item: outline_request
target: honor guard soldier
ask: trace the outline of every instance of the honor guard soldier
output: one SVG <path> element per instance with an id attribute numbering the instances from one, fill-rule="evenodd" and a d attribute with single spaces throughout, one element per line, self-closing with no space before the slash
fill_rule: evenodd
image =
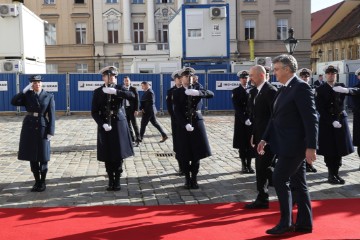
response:
<path id="1" fill-rule="evenodd" d="M 339 176 L 339 170 L 342 164 L 342 157 L 351 154 L 354 150 L 348 123 L 348 116 L 345 110 L 344 100 L 346 95 L 351 95 L 358 94 L 358 89 L 353 89 L 345 88 L 343 83 L 337 83 L 337 75 L 339 71 L 337 67 L 330 65 L 323 70 L 325 71 L 326 83 L 316 88 L 316 95 L 315 99 L 316 103 L 316 108 L 320 115 L 319 122 L 319 141 L 318 154 L 324 156 L 324 160 L 328 169 L 328 182 L 331 184 L 344 184 L 345 180 Z"/>
<path id="2" fill-rule="evenodd" d="M 127 91 L 124 87 L 116 84 L 117 69 L 112 66 L 103 68 L 100 72 L 104 83 L 101 87 L 94 90 L 92 103 L 91 114 L 98 126 L 97 133 L 97 159 L 100 161 L 105 163 L 105 167 L 109 178 L 107 191 L 118 191 L 121 189 L 120 182 L 120 178 L 122 171 L 123 159 L 134 155 L 133 151 L 133 147 L 130 134 L 129 129 L 123 107 L 124 99 L 133 100 L 135 96 L 131 91 Z"/>
<path id="3" fill-rule="evenodd" d="M 173 144 L 173 150 L 175 153 L 175 158 L 178 162 L 179 169 L 178 172 L 179 176 L 185 175 L 184 174 L 184 173 L 182 165 L 180 160 L 177 154 L 177 147 L 176 147 L 178 143 L 176 132 L 176 118 L 174 112 L 173 95 L 173 91 L 178 88 L 182 86 L 180 78 L 182 77 L 178 74 L 180 70 L 175 70 L 171 75 L 171 77 L 174 82 L 174 86 L 167 90 L 166 101 L 168 113 L 169 113 L 171 121 L 171 125 Z"/>
<path id="4" fill-rule="evenodd" d="M 34 76 L 30 77 L 30 84 L 25 87 L 23 91 L 14 96 L 11 102 L 12 105 L 19 106 L 24 106 L 26 110 L 26 115 L 24 119 L 21 131 L 18 158 L 20 160 L 30 161 L 30 166 L 35 179 L 35 183 L 31 190 L 33 192 L 43 192 L 46 188 L 46 182 L 45 182 L 48 169 L 48 162 L 50 159 L 50 141 L 55 131 L 55 103 L 53 94 L 49 93 L 42 89 L 42 78 L 39 74 Z"/>
<path id="5" fill-rule="evenodd" d="M 197 175 L 198 175 L 200 164 L 200 159 L 201 159 L 211 156 L 211 152 L 207 136 L 203 117 L 200 111 L 196 111 L 199 101 L 203 98 L 211 98 L 214 96 L 213 92 L 201 88 L 199 89 L 193 89 L 191 84 L 193 75 L 195 74 L 195 70 L 189 67 L 185 67 L 177 73 L 181 76 L 182 87 L 178 88 L 173 91 L 173 96 L 174 112 L 176 119 L 177 130 L 176 134 L 178 141 L 182 143 L 177 145 L 177 154 L 183 166 L 183 170 L 185 174 L 185 189 L 198 189 Z"/>
<path id="6" fill-rule="evenodd" d="M 353 108 L 352 106 L 353 114 L 353 142 L 354 146 L 357 146 L 357 152 L 360 158 L 360 96 L 356 95 L 357 96 L 353 95 L 352 98 Z M 357 75 L 358 83 L 353 87 L 360 89 L 360 67 L 355 73 L 356 77 Z"/>
<path id="7" fill-rule="evenodd" d="M 255 172 L 251 165 L 251 160 L 255 155 L 255 151 L 251 145 L 250 141 L 252 130 L 252 123 L 249 115 L 248 102 L 249 95 L 247 91 L 247 85 L 249 77 L 249 72 L 245 70 L 237 73 L 237 75 L 240 81 L 240 85 L 232 90 L 232 100 L 235 111 L 234 131 L 233 140 L 233 148 L 238 149 L 241 161 L 242 167 L 242 173 L 253 173 Z"/>
<path id="8" fill-rule="evenodd" d="M 310 83 L 310 77 L 312 73 L 312 71 L 306 68 L 303 68 L 298 71 L 298 74 L 300 78 L 301 79 L 311 86 Z M 313 165 L 306 162 L 306 172 L 317 172 L 317 169 L 313 167 Z"/>

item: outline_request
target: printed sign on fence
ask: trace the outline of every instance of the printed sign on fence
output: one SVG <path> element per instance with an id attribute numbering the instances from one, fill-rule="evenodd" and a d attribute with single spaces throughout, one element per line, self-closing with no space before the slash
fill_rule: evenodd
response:
<path id="1" fill-rule="evenodd" d="M 58 82 L 42 82 L 42 87 L 45 91 L 52 92 L 58 92 Z"/>
<path id="2" fill-rule="evenodd" d="M 78 81 L 78 91 L 93 91 L 97 88 L 103 85 L 105 83 L 102 81 Z"/>
<path id="3" fill-rule="evenodd" d="M 240 82 L 238 81 L 216 81 L 216 90 L 232 90 L 240 85 Z"/>
<path id="4" fill-rule="evenodd" d="M 8 85 L 7 81 L 0 81 L 0 91 L 8 91 Z"/>

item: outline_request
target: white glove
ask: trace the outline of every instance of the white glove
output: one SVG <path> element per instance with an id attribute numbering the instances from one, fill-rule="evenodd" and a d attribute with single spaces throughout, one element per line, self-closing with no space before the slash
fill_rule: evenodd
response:
<path id="1" fill-rule="evenodd" d="M 186 89 L 185 93 L 186 95 L 195 96 L 199 96 L 200 94 L 200 92 L 198 90 L 194 89 Z"/>
<path id="2" fill-rule="evenodd" d="M 188 124 L 185 126 L 186 130 L 190 132 L 194 130 L 194 126 L 193 128 L 191 124 Z"/>
<path id="3" fill-rule="evenodd" d="M 250 126 L 252 124 L 250 120 L 248 118 L 245 122 L 246 127 L 247 126 Z"/>
<path id="4" fill-rule="evenodd" d="M 342 126 L 338 121 L 334 121 L 332 124 L 334 128 L 341 128 Z"/>
<path id="5" fill-rule="evenodd" d="M 337 86 L 333 87 L 333 89 L 335 92 L 348 94 L 349 93 L 349 89 L 347 88 L 345 88 L 340 86 Z"/>
<path id="6" fill-rule="evenodd" d="M 24 95 L 26 92 L 32 88 L 32 83 L 28 84 L 23 90 Z"/>
<path id="7" fill-rule="evenodd" d="M 47 140 L 50 141 L 53 136 L 49 134 L 47 134 Z"/>
<path id="8" fill-rule="evenodd" d="M 113 128 L 107 124 L 103 124 L 103 129 L 104 127 L 105 131 L 109 131 Z"/>
<path id="9" fill-rule="evenodd" d="M 109 94 L 113 94 L 114 96 L 117 92 L 118 91 L 114 88 L 110 87 L 103 87 L 102 89 L 104 93 Z"/>

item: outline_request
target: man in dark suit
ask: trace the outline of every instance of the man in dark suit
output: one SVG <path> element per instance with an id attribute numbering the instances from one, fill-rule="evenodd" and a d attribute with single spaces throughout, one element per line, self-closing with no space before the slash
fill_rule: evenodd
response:
<path id="1" fill-rule="evenodd" d="M 258 65 L 250 68 L 250 79 L 256 87 L 250 90 L 250 97 L 249 104 L 251 104 L 253 125 L 252 136 L 252 143 L 255 147 L 260 142 L 271 117 L 271 113 L 272 103 L 276 94 L 277 89 L 266 80 L 266 69 L 262 66 Z M 269 146 L 265 146 L 265 153 L 262 155 L 258 154 L 255 160 L 256 176 L 256 180 L 258 195 L 255 201 L 249 204 L 245 205 L 245 208 L 250 209 L 264 209 L 269 208 L 269 200 L 268 187 L 272 177 L 272 164 L 274 156 Z"/>
<path id="2" fill-rule="evenodd" d="M 319 75 L 318 81 L 317 79 L 313 84 L 314 88 L 316 88 L 324 84 L 326 82 L 323 80 L 323 76 L 324 75 L 320 74 Z"/>
<path id="3" fill-rule="evenodd" d="M 273 175 L 273 183 L 279 200 L 281 217 L 279 223 L 273 228 L 266 231 L 267 234 L 278 235 L 293 231 L 302 232 L 312 232 L 313 223 L 310 197 L 306 181 L 305 159 L 310 163 L 316 160 L 318 121 L 314 100 L 314 95 L 310 86 L 296 77 L 297 63 L 296 59 L 290 55 L 283 54 L 273 59 L 274 68 L 274 73 L 278 81 L 284 85 L 278 92 L 273 105 L 272 116 L 262 139 L 258 145 L 257 149 L 259 154 L 264 154 L 264 148 L 268 143 L 272 151 L 279 157 L 275 167 Z M 292 197 L 293 192 L 298 206 L 298 213 L 294 227 L 292 220 Z"/>
<path id="4" fill-rule="evenodd" d="M 107 191 L 119 191 L 121 188 L 120 183 L 120 179 L 122 171 L 123 160 L 126 158 L 134 155 L 133 148 L 126 118 L 123 108 L 124 99 L 130 100 L 134 98 L 134 94 L 120 85 L 116 84 L 117 69 L 113 66 L 109 66 L 104 68 L 100 71 L 102 74 L 103 85 L 96 89 L 95 88 L 92 101 L 91 114 L 94 120 L 97 124 L 97 157 L 98 161 L 104 162 L 109 179 Z"/>
<path id="5" fill-rule="evenodd" d="M 42 78 L 39 74 L 34 76 L 30 77 L 30 84 L 25 87 L 23 91 L 14 96 L 11 101 L 11 104 L 17 106 L 24 106 L 26 110 L 26 115 L 23 121 L 20 138 L 20 141 L 18 155 L 18 159 L 28 161 L 30 162 L 31 171 L 32 171 L 35 179 L 35 183 L 31 190 L 33 192 L 43 192 L 46 188 L 46 182 L 45 182 L 48 169 L 48 161 L 50 161 L 50 141 L 55 131 L 55 103 L 53 94 L 49 93 L 42 89 Z"/>
<path id="6" fill-rule="evenodd" d="M 319 124 L 319 147 L 317 153 L 324 156 L 324 160 L 328 169 L 328 182 L 331 184 L 345 184 L 345 180 L 339 176 L 339 170 L 342 164 L 342 157 L 351 154 L 354 150 L 354 149 L 348 124 L 348 116 L 345 110 L 345 99 L 346 95 L 356 95 L 357 89 L 353 89 L 345 88 L 343 83 L 337 83 L 338 67 L 330 65 L 325 68 L 326 83 L 316 89 L 316 97 L 315 97 L 317 109 L 320 115 Z"/>
<path id="7" fill-rule="evenodd" d="M 251 165 L 251 161 L 254 156 L 255 158 L 255 152 L 253 148 L 250 144 L 250 141 L 252 129 L 252 125 L 249 114 L 248 107 L 248 96 L 247 85 L 249 77 L 249 72 L 245 70 L 237 73 L 240 83 L 240 85 L 232 90 L 232 100 L 235 112 L 234 130 L 233 139 L 233 148 L 238 149 L 241 161 L 242 167 L 242 173 L 253 173 L 255 172 Z"/>
<path id="8" fill-rule="evenodd" d="M 152 89 L 150 88 L 149 83 L 145 81 L 141 83 L 142 90 L 143 88 L 144 93 L 141 98 L 140 103 L 140 110 L 142 111 L 142 115 L 140 133 L 140 143 L 143 139 L 143 137 L 147 126 L 149 122 L 161 133 L 162 138 L 159 142 L 164 142 L 168 139 L 167 135 L 161 127 L 156 118 L 156 113 L 157 111 L 155 105 L 155 95 Z"/>
<path id="9" fill-rule="evenodd" d="M 173 150 L 175 153 L 175 158 L 178 162 L 179 169 L 178 173 L 180 177 L 184 174 L 182 164 L 179 157 L 178 156 L 177 151 L 177 147 L 178 141 L 176 132 L 177 126 L 176 119 L 174 111 L 173 96 L 173 91 L 181 87 L 182 86 L 180 78 L 182 77 L 178 74 L 180 70 L 177 70 L 173 72 L 171 76 L 174 82 L 174 86 L 167 90 L 166 101 L 168 113 L 169 113 L 171 121 L 171 125 L 173 144 Z"/>
<path id="10" fill-rule="evenodd" d="M 358 95 L 356 96 L 352 96 L 353 105 L 352 109 L 353 113 L 353 142 L 354 146 L 357 146 L 357 151 L 359 158 L 360 156 L 360 96 Z M 360 89 L 360 67 L 355 73 L 356 77 L 357 75 L 358 83 L 353 87 Z"/>
<path id="11" fill-rule="evenodd" d="M 125 104 L 124 102 L 125 107 L 125 111 L 130 132 L 131 136 L 133 142 L 135 142 L 135 146 L 138 146 L 140 142 L 140 137 L 138 125 L 136 119 L 137 114 L 138 116 L 139 102 L 139 97 L 137 89 L 135 87 L 131 86 L 131 81 L 129 77 L 125 76 L 123 80 L 124 86 L 126 90 L 130 91 L 134 94 L 135 98 L 133 100 L 129 100 L 125 99 Z M 135 131 L 135 135 L 134 137 L 134 133 Z M 133 127 L 134 131 L 132 129 Z"/>
<path id="12" fill-rule="evenodd" d="M 179 71 L 181 77 L 182 87 L 175 89 L 173 93 L 174 113 L 176 118 L 177 128 L 176 133 L 179 143 L 177 146 L 177 154 L 183 166 L 185 177 L 185 183 L 184 187 L 187 189 L 199 189 L 197 178 L 200 166 L 200 160 L 209 156 L 211 156 L 211 152 L 207 136 L 203 117 L 200 111 L 196 111 L 199 101 L 203 98 L 211 98 L 215 95 L 211 91 L 203 89 L 195 89 L 191 87 L 192 78 L 195 73 L 194 68 L 186 67 Z"/>

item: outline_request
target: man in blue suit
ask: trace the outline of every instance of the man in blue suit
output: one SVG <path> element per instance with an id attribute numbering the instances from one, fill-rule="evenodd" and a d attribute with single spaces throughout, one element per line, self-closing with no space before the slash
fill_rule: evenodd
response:
<path id="1" fill-rule="evenodd" d="M 293 56 L 284 54 L 273 59 L 274 68 L 274 73 L 278 81 L 284 85 L 278 92 L 273 105 L 272 116 L 263 137 L 259 144 L 257 149 L 259 154 L 264 154 L 264 148 L 268 143 L 272 151 L 279 157 L 273 173 L 273 183 L 279 200 L 281 217 L 279 223 L 273 228 L 266 231 L 266 234 L 277 235 L 295 231 L 308 233 L 312 232 L 312 214 L 310 198 L 306 181 L 306 171 L 304 158 L 310 164 L 316 160 L 316 156 L 318 125 L 318 120 L 315 108 L 314 96 L 311 87 L 295 75 L 298 67 L 296 59 Z M 295 200 L 298 205 L 298 213 L 295 225 L 293 225 L 292 218 L 292 194 L 294 194 Z"/>

